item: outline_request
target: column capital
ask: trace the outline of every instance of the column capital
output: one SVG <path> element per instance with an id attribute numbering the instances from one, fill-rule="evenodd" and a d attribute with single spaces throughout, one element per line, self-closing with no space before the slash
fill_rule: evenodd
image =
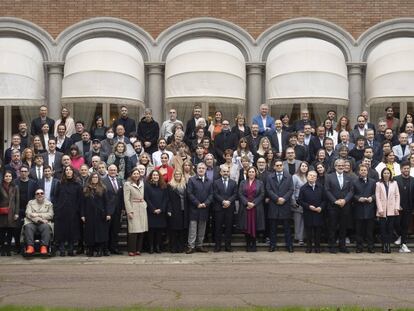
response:
<path id="1" fill-rule="evenodd" d="M 47 69 L 49 74 L 61 74 L 63 75 L 64 62 L 44 62 L 44 66 L 45 65 Z"/>
<path id="2" fill-rule="evenodd" d="M 361 75 L 363 70 L 366 66 L 368 64 L 364 63 L 347 63 L 347 64 L 349 75 Z"/>
<path id="3" fill-rule="evenodd" d="M 148 70 L 148 74 L 163 74 L 164 72 L 165 63 L 161 62 L 147 62 L 146 61 L 145 66 Z"/>
<path id="4" fill-rule="evenodd" d="M 258 74 L 262 74 L 265 67 L 265 63 L 264 62 L 262 63 L 246 63 L 247 75 Z"/>

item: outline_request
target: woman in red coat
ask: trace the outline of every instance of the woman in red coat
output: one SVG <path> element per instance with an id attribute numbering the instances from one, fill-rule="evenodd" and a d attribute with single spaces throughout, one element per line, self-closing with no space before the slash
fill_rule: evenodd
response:
<path id="1" fill-rule="evenodd" d="M 166 153 L 162 153 L 160 158 L 161 160 L 161 165 L 155 167 L 155 170 L 159 171 L 163 178 L 165 182 L 165 183 L 169 183 L 172 180 L 174 169 L 173 167 L 169 165 L 169 155 Z"/>

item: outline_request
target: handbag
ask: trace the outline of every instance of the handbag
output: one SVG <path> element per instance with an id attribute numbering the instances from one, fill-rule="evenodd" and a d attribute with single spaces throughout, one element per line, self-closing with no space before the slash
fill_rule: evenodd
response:
<path id="1" fill-rule="evenodd" d="M 8 215 L 10 208 L 11 207 L 0 207 L 0 215 Z"/>

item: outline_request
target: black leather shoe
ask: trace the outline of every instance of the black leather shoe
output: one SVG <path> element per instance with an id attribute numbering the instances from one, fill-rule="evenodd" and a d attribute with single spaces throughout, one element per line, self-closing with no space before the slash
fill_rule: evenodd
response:
<path id="1" fill-rule="evenodd" d="M 372 253 L 371 254 L 375 253 L 375 250 L 373 248 L 369 248 L 368 251 L 368 253 Z"/>
<path id="2" fill-rule="evenodd" d="M 364 251 L 360 248 L 357 248 L 356 251 L 356 253 L 361 253 Z"/>
<path id="3" fill-rule="evenodd" d="M 289 246 L 288 245 L 287 250 L 289 253 L 293 253 L 294 251 L 293 246 Z"/>
<path id="4" fill-rule="evenodd" d="M 330 248 L 329 251 L 331 254 L 336 254 L 338 252 L 336 248 Z"/>
<path id="5" fill-rule="evenodd" d="M 315 248 L 314 251 L 314 253 L 321 253 L 321 249 L 319 248 Z"/>
<path id="6" fill-rule="evenodd" d="M 213 251 L 216 253 L 220 252 L 221 250 L 221 248 L 219 247 L 215 247 Z"/>
<path id="7" fill-rule="evenodd" d="M 225 252 L 233 252 L 233 250 L 231 246 L 227 247 L 225 247 Z"/>
<path id="8" fill-rule="evenodd" d="M 75 256 L 74 251 L 68 251 L 67 255 L 71 257 Z"/>
<path id="9" fill-rule="evenodd" d="M 208 253 L 208 250 L 207 250 L 202 247 L 197 247 L 196 250 L 197 252 L 204 253 Z"/>
<path id="10" fill-rule="evenodd" d="M 268 250 L 268 252 L 275 252 L 276 251 L 276 247 L 274 246 L 270 246 Z"/>
<path id="11" fill-rule="evenodd" d="M 109 250 L 104 250 L 103 252 L 103 256 L 107 256 L 105 257 L 110 256 L 110 254 Z"/>
<path id="12" fill-rule="evenodd" d="M 123 254 L 120 250 L 116 249 L 112 249 L 114 250 L 110 250 L 110 253 L 116 255 L 122 255 Z"/>
<path id="13" fill-rule="evenodd" d="M 189 248 L 186 250 L 186 254 L 191 254 L 195 253 L 195 252 L 194 248 Z"/>
<path id="14" fill-rule="evenodd" d="M 311 248 L 307 248 L 305 251 L 305 253 L 312 253 L 312 249 Z"/>
<path id="15" fill-rule="evenodd" d="M 348 248 L 344 247 L 342 248 L 340 248 L 339 252 L 340 250 L 340 254 L 341 253 L 349 254 L 350 252 Z"/>

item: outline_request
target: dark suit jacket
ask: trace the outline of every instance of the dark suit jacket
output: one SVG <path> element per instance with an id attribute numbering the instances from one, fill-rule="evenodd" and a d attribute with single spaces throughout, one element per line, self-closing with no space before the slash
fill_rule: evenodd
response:
<path id="1" fill-rule="evenodd" d="M 187 142 L 191 141 L 192 140 L 196 137 L 194 132 L 196 127 L 195 122 L 196 122 L 194 118 L 191 118 L 191 119 L 187 121 L 185 132 L 185 137 Z M 205 133 L 209 132 L 208 131 L 208 125 L 206 125 L 205 129 Z"/>
<path id="2" fill-rule="evenodd" d="M 10 163 L 11 161 L 11 155 L 12 151 L 11 147 L 10 147 L 6 149 L 4 156 L 4 165 L 6 165 Z M 21 154 L 23 150 L 21 145 L 19 150 Z"/>
<path id="3" fill-rule="evenodd" d="M 287 144 L 288 146 L 289 133 L 283 130 L 282 131 L 281 135 L 282 141 L 282 150 L 279 150 L 279 142 L 277 134 L 275 130 L 271 136 L 270 135 L 270 140 L 272 147 L 276 152 L 277 153 L 282 153 L 286 150 Z"/>
<path id="4" fill-rule="evenodd" d="M 60 183 L 58 179 L 54 178 L 52 178 L 52 185 L 50 195 L 50 201 L 54 204 L 56 203 L 58 191 L 59 185 Z M 42 179 L 38 180 L 38 188 L 40 188 L 44 190 L 45 182 L 45 178 L 43 177 Z"/>
<path id="5" fill-rule="evenodd" d="M 48 146 L 45 141 L 43 134 L 38 135 L 40 136 L 40 139 L 45 150 L 46 149 L 48 148 Z M 49 139 L 54 139 L 56 138 L 52 135 L 54 134 L 48 134 Z"/>
<path id="6" fill-rule="evenodd" d="M 297 203 L 303 208 L 304 223 L 305 227 L 314 226 L 324 226 L 324 221 L 323 212 L 326 207 L 326 203 L 324 199 L 324 187 L 319 183 L 315 183 L 315 190 L 313 190 L 309 183 L 305 183 L 300 189 L 299 195 Z M 313 205 L 315 207 L 321 207 L 322 211 L 320 213 L 310 210 L 310 205 Z"/>
<path id="7" fill-rule="evenodd" d="M 209 207 L 213 201 L 213 181 L 209 180 L 208 178 L 204 177 L 204 183 L 198 176 L 194 176 L 189 179 L 187 186 L 187 192 L 189 203 L 189 219 L 199 221 L 207 221 L 209 213 Z M 206 208 L 198 208 L 198 205 L 202 203 L 206 204 Z"/>
<path id="8" fill-rule="evenodd" d="M 317 151 L 320 149 L 323 149 L 323 144 L 321 144 L 319 137 L 315 136 L 312 136 L 308 146 L 310 162 L 312 162 L 315 160 Z"/>
<path id="9" fill-rule="evenodd" d="M 43 158 L 44 162 L 43 166 L 49 165 L 51 166 L 54 172 L 55 176 L 61 174 L 62 170 L 62 159 L 63 153 L 56 151 L 55 160 L 53 164 L 54 165 L 49 164 L 48 152 L 43 153 L 41 154 Z"/>
<path id="10" fill-rule="evenodd" d="M 74 143 L 72 139 L 68 137 L 65 137 L 65 139 L 61 147 L 61 148 L 56 147 L 56 150 L 63 153 L 64 154 L 69 154 L 70 152 L 70 148 Z M 56 139 L 56 144 L 57 142 L 57 137 Z"/>
<path id="11" fill-rule="evenodd" d="M 399 175 L 394 178 L 395 182 L 396 180 L 400 191 L 400 200 L 401 206 L 405 212 L 408 211 L 413 210 L 414 192 L 414 177 L 409 176 L 410 181 L 409 185 L 410 185 L 408 202 L 411 202 L 411 204 L 407 206 L 403 205 L 404 204 L 403 201 L 405 200 L 401 199 L 401 198 L 403 191 L 404 190 L 402 190 L 404 186 L 403 183 L 403 179 L 402 175 Z"/>
<path id="12" fill-rule="evenodd" d="M 38 180 L 37 175 L 37 169 L 36 165 L 33 165 L 30 169 L 29 174 L 29 178 L 33 179 L 34 180 Z M 41 175 L 43 178 L 43 172 L 44 166 L 42 166 L 41 169 Z"/>
<path id="13" fill-rule="evenodd" d="M 226 149 L 230 149 L 235 150 L 237 147 L 238 142 L 237 140 L 238 138 L 236 134 L 230 132 L 226 134 L 222 132 L 216 136 L 215 139 L 215 150 L 217 157 L 217 161 L 222 165 L 225 161 L 223 157 L 223 154 Z"/>
<path id="14" fill-rule="evenodd" d="M 292 131 L 294 132 L 303 131 L 305 123 L 305 121 L 303 120 L 296 120 L 292 126 Z M 316 122 L 313 120 L 307 120 L 306 124 L 310 124 L 312 128 L 316 129 Z"/>
<path id="15" fill-rule="evenodd" d="M 111 181 L 109 175 L 102 179 L 102 180 L 106 188 L 107 201 L 108 207 L 108 215 L 112 215 L 116 212 L 117 212 L 121 211 L 124 207 L 123 186 L 123 180 L 119 178 L 116 178 L 118 186 L 118 190 L 116 192 L 114 189 Z"/>
<path id="16" fill-rule="evenodd" d="M 352 180 L 350 176 L 343 174 L 343 186 L 341 190 L 336 172 L 333 173 L 329 174 L 325 177 L 325 189 L 326 197 L 328 201 L 328 209 L 340 209 L 340 207 L 333 202 L 339 199 L 345 199 L 346 205 L 342 208 L 349 208 L 354 193 Z"/>
<path id="17" fill-rule="evenodd" d="M 213 192 L 214 202 L 213 207 L 214 211 L 219 211 L 223 210 L 222 201 L 227 200 L 231 202 L 231 205 L 226 209 L 230 209 L 234 211 L 236 198 L 237 200 L 238 187 L 235 181 L 228 178 L 228 186 L 226 191 L 225 189 L 223 179 L 224 178 L 220 178 L 216 180 L 215 180 L 213 184 Z"/>
<path id="18" fill-rule="evenodd" d="M 375 133 L 376 130 L 375 125 L 372 123 L 368 122 L 367 125 L 368 129 L 373 129 Z M 354 129 L 357 129 L 358 125 L 359 124 L 355 124 L 354 127 Z"/>
<path id="19" fill-rule="evenodd" d="M 35 198 L 35 191 L 39 188 L 38 184 L 35 180 L 29 179 L 28 181 L 28 185 L 27 202 L 21 202 L 22 198 L 20 195 L 20 203 L 25 205 L 26 206 L 28 202 L 29 201 Z M 21 182 L 20 178 L 17 178 L 14 182 L 15 184 L 18 188 L 19 190 L 21 187 Z M 19 213 L 19 217 L 20 215 L 21 219 L 25 217 L 25 207 L 24 210 L 20 210 Z"/>
<path id="20" fill-rule="evenodd" d="M 292 177 L 284 173 L 280 183 L 277 180 L 277 176 L 275 172 L 267 177 L 266 189 L 267 195 L 270 199 L 268 211 L 268 219 L 291 219 L 291 199 L 294 189 L 293 184 Z M 281 205 L 275 203 L 280 197 L 285 199 L 285 202 Z"/>
<path id="21" fill-rule="evenodd" d="M 354 195 L 353 196 L 353 208 L 355 219 L 371 219 L 375 218 L 376 214 L 376 204 L 375 200 L 376 182 L 374 179 L 368 178 L 366 183 L 363 182 L 363 179 L 357 177 L 353 182 Z M 362 197 L 371 197 L 373 201 L 371 203 L 365 202 L 357 202 Z"/>
<path id="22" fill-rule="evenodd" d="M 31 135 L 33 136 L 37 135 L 41 135 L 42 132 L 41 129 L 44 123 L 42 123 L 42 121 L 40 117 L 33 119 L 31 123 Z M 48 117 L 46 117 L 46 122 L 49 126 L 49 130 L 52 131 L 54 130 L 54 126 L 55 122 L 54 120 Z"/>

